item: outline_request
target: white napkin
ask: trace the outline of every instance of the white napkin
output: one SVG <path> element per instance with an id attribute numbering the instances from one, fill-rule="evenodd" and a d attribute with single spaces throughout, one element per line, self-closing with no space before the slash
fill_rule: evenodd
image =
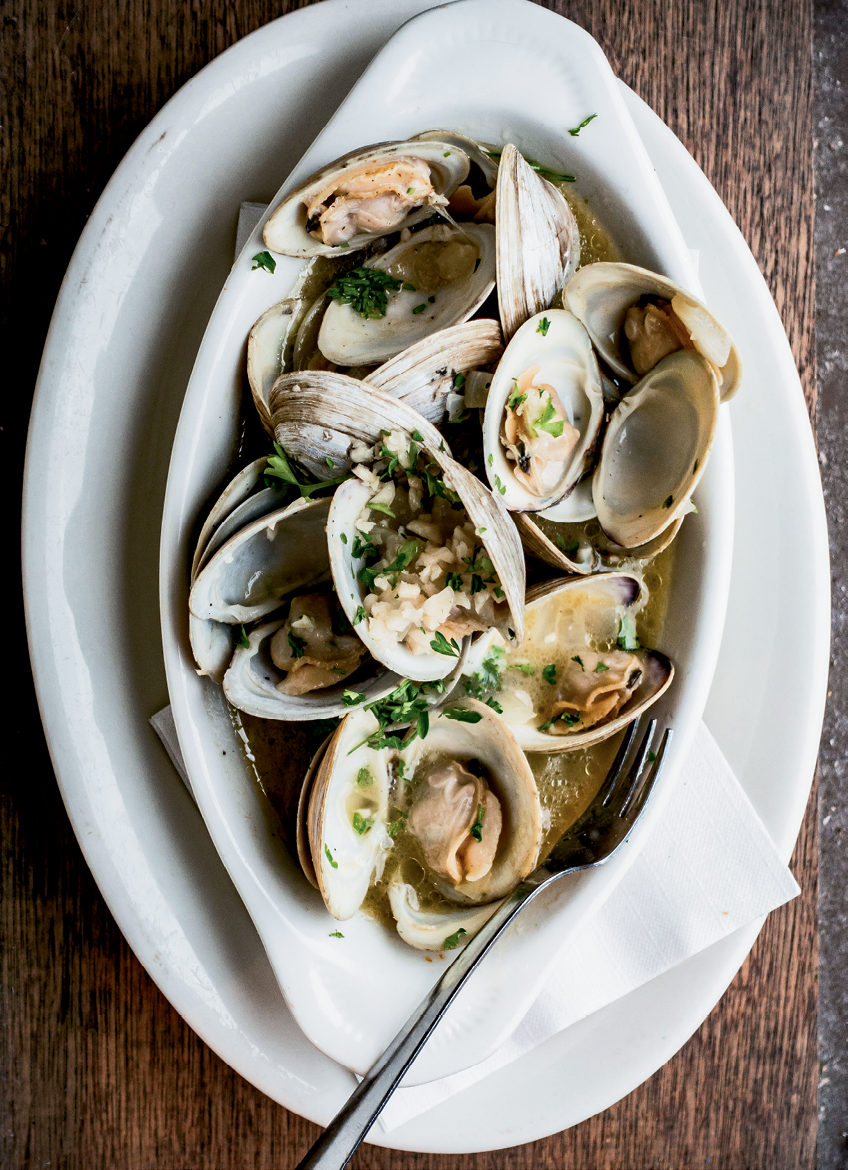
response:
<path id="1" fill-rule="evenodd" d="M 554 970 L 532 1007 L 510 1038 L 487 1060 L 462 1072 L 422 1085 L 398 1089 L 381 1114 L 380 1125 L 389 1132 L 522 1056 L 546 1040 L 796 896 L 801 891 L 706 726 L 702 722 L 670 802 L 641 853 L 604 905 L 576 934 L 570 951 Z M 167 707 L 150 719 L 191 796 L 192 789 L 182 758 L 171 710 Z M 243 203 L 240 208 L 236 253 L 240 252 L 265 208 L 260 204 Z"/>
<path id="2" fill-rule="evenodd" d="M 512 1036 L 487 1060 L 457 1074 L 423 1085 L 398 1089 L 381 1114 L 380 1125 L 389 1132 L 530 1051 L 537 1045 L 796 896 L 801 891 L 706 726 L 701 723 L 679 783 L 647 844 L 607 901 L 577 933 L 570 951 L 550 976 L 542 992 Z M 182 760 L 170 708 L 165 708 L 150 719 L 191 795 L 192 791 Z"/>

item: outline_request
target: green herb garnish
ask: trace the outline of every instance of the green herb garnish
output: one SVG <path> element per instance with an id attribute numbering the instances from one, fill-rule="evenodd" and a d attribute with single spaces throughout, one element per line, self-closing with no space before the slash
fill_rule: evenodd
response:
<path id="1" fill-rule="evenodd" d="M 427 306 L 424 302 L 412 309 L 412 314 L 417 315 L 422 314 L 425 310 Z"/>
<path id="2" fill-rule="evenodd" d="M 463 928 L 459 928 L 456 932 L 449 936 L 445 939 L 442 948 L 444 950 L 456 949 L 460 945 L 462 937 L 466 935 L 467 931 Z"/>
<path id="3" fill-rule="evenodd" d="M 402 281 L 379 269 L 360 266 L 337 276 L 326 292 L 326 296 L 343 304 L 350 304 L 357 313 L 366 319 L 385 317 L 387 310 L 388 300 L 387 291 L 398 292 L 402 286 Z"/>
<path id="4" fill-rule="evenodd" d="M 366 615 L 364 607 L 359 605 L 356 610 L 354 620 L 355 625 L 359 624 L 365 620 Z"/>
<path id="5" fill-rule="evenodd" d="M 585 668 L 582 660 L 579 655 L 574 655 L 571 660 L 579 664 L 583 672 L 585 672 Z"/>
<path id="6" fill-rule="evenodd" d="M 345 937 L 340 931 L 336 931 L 330 933 L 328 937 L 334 938 L 338 938 L 342 939 Z"/>
<path id="7" fill-rule="evenodd" d="M 608 666 L 602 662 L 599 661 L 595 668 L 595 673 L 598 673 L 609 670 Z"/>
<path id="8" fill-rule="evenodd" d="M 550 326 L 550 321 L 545 317 L 539 321 L 536 329 L 536 333 L 546 336 Z"/>
<path id="9" fill-rule="evenodd" d="M 556 417 L 556 409 L 550 396 L 547 404 L 538 418 L 533 424 L 533 429 L 537 431 L 544 431 L 556 438 L 562 437 L 565 421 Z"/>
<path id="10" fill-rule="evenodd" d="M 578 126 L 568 129 L 569 136 L 575 137 L 579 135 L 580 131 L 590 124 L 598 115 L 594 113 L 584 119 Z"/>
<path id="11" fill-rule="evenodd" d="M 520 663 L 516 664 L 509 664 L 507 669 L 520 671 L 522 673 L 528 676 L 532 676 L 536 674 L 535 667 L 528 663 Z"/>
<path id="12" fill-rule="evenodd" d="M 482 720 L 482 716 L 478 713 L 466 708 L 456 707 L 448 708 L 441 712 L 442 716 L 454 720 L 465 723 L 475 724 Z"/>
<path id="13" fill-rule="evenodd" d="M 478 809 L 477 817 L 470 831 L 472 836 L 476 841 L 481 842 L 482 840 L 482 829 L 485 807 L 479 804 Z"/>
<path id="14" fill-rule="evenodd" d="M 346 689 L 343 693 L 342 699 L 344 706 L 351 707 L 356 706 L 365 701 L 366 695 L 357 691 Z"/>
<path id="15" fill-rule="evenodd" d="M 402 812 L 399 817 L 387 824 L 387 831 L 390 837 L 394 838 L 402 831 L 405 826 L 405 822 L 408 814 Z"/>
<path id="16" fill-rule="evenodd" d="M 356 778 L 356 782 L 359 787 L 370 787 L 375 783 L 375 779 L 369 767 L 365 765 L 359 769 Z"/>
<path id="17" fill-rule="evenodd" d="M 451 588 L 455 591 L 462 591 L 464 586 L 462 574 L 453 572 L 447 572 L 445 579 L 445 587 Z"/>
<path id="18" fill-rule="evenodd" d="M 359 835 L 362 835 L 370 830 L 375 822 L 373 817 L 364 818 L 360 812 L 356 811 L 353 815 L 352 823 L 355 830 Z"/>
<path id="19" fill-rule="evenodd" d="M 549 664 L 543 668 L 542 675 L 545 681 L 550 685 L 556 685 L 556 673 L 557 669 L 556 664 Z"/>
<path id="20" fill-rule="evenodd" d="M 240 636 L 237 642 L 237 646 L 244 649 L 248 649 L 250 646 L 250 642 L 247 634 L 244 625 L 240 625 Z"/>
<path id="21" fill-rule="evenodd" d="M 557 535 L 555 538 L 556 545 L 567 555 L 571 555 L 579 549 L 579 541 L 575 541 L 568 543 L 563 536 Z"/>
<path id="22" fill-rule="evenodd" d="M 275 442 L 274 447 L 275 454 L 269 456 L 264 475 L 267 487 L 281 487 L 280 483 L 276 484 L 271 480 L 280 479 L 285 483 L 297 488 L 302 498 L 309 498 L 316 492 L 328 487 L 337 486 L 350 476 L 347 474 L 330 480 L 311 483 L 305 483 L 297 475 L 290 463 L 283 449 Z"/>
<path id="23" fill-rule="evenodd" d="M 327 847 L 327 843 L 324 847 L 326 857 L 333 869 L 338 869 L 338 864 L 333 858 L 328 846 Z"/>
<path id="24" fill-rule="evenodd" d="M 563 712 L 547 721 L 536 729 L 543 733 L 548 730 L 552 725 L 558 721 L 565 723 L 569 727 L 574 727 L 580 720 L 580 715 L 567 711 Z"/>
<path id="25" fill-rule="evenodd" d="M 304 657 L 306 644 L 305 639 L 293 634 L 292 629 L 288 633 L 288 642 L 293 652 L 294 657 L 297 659 Z"/>
<path id="26" fill-rule="evenodd" d="M 625 613 L 621 619 L 619 632 L 617 640 L 619 647 L 624 651 L 631 651 L 638 648 L 639 644 L 636 635 L 636 624 L 634 618 L 630 613 Z"/>
<path id="27" fill-rule="evenodd" d="M 673 496 L 669 495 L 662 506 L 666 509 L 671 507 L 673 503 Z"/>
<path id="28" fill-rule="evenodd" d="M 259 269 L 267 270 L 270 274 L 275 272 L 276 266 L 276 262 L 269 251 L 264 250 L 253 256 L 252 271 Z"/>
<path id="29" fill-rule="evenodd" d="M 490 695 L 485 701 L 486 705 L 499 714 L 503 714 L 503 707 Z"/>
<path id="30" fill-rule="evenodd" d="M 449 642 L 440 631 L 436 631 L 435 637 L 430 643 L 430 647 L 437 652 L 449 656 L 459 657 L 460 652 L 460 647 L 454 638 Z"/>
<path id="31" fill-rule="evenodd" d="M 495 482 L 498 489 L 501 494 L 504 495 L 506 494 L 506 488 L 501 482 L 499 477 L 495 475 Z"/>

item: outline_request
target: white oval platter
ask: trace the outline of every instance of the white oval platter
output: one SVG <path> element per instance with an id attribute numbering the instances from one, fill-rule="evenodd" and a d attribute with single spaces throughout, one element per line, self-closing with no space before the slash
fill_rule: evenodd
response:
<path id="1" fill-rule="evenodd" d="M 281 835 L 271 834 L 269 804 L 244 761 L 221 693 L 208 679 L 199 679 L 187 646 L 186 544 L 197 528 L 212 477 L 221 476 L 239 437 L 245 339 L 259 314 L 288 294 L 303 262 L 279 256 L 274 276 L 253 266 L 252 256 L 263 249 L 261 220 L 239 256 L 217 303 L 196 360 L 178 426 L 164 505 L 161 602 L 166 663 L 173 712 L 189 776 L 210 834 L 259 931 L 291 1011 L 314 1045 L 355 1072 L 365 1073 L 436 980 L 437 966 L 375 921 L 360 915 L 340 927 L 282 849 Z M 611 232 L 626 257 L 689 286 L 696 284 L 687 249 L 601 49 L 580 27 L 521 0 L 463 0 L 413 18 L 382 49 L 276 196 L 272 206 L 322 164 L 370 142 L 397 140 L 434 127 L 446 127 L 489 142 L 514 141 L 547 166 L 578 174 L 577 190 Z M 733 476 L 728 412 L 723 410 L 710 466 L 696 497 L 699 513 L 681 530 L 677 577 L 670 601 L 664 648 L 677 664 L 674 685 L 655 710 L 674 730 L 672 755 L 645 816 L 626 847 L 605 867 L 576 876 L 533 904 L 459 995 L 405 1079 L 408 1085 L 433 1080 L 482 1061 L 515 1030 L 580 923 L 600 904 L 634 859 L 677 783 L 678 771 L 706 702 L 721 637 L 728 588 L 733 532 Z M 571 138 L 565 126 L 579 122 L 596 110 L 595 133 Z"/>
<path id="2" fill-rule="evenodd" d="M 272 177 L 288 169 L 327 116 L 314 97 L 319 89 L 331 110 L 374 52 L 419 4 L 329 1 L 272 23 L 221 56 L 168 103 L 123 161 L 90 219 L 63 285 L 45 352 L 31 426 L 24 523 L 28 630 L 45 729 L 66 804 L 88 862 L 130 944 L 173 1004 L 224 1059 L 281 1103 L 314 1120 L 327 1121 L 351 1088 L 352 1078 L 310 1046 L 286 1012 L 254 930 L 146 719 L 167 700 L 156 630 L 155 574 L 158 515 L 170 439 L 188 370 L 217 286 L 228 269 L 237 203 L 273 189 Z M 788 855 L 800 824 L 816 754 L 827 664 L 827 545 L 812 437 L 783 329 L 756 266 L 719 200 L 678 142 L 637 98 L 624 93 L 691 248 L 701 249 L 704 290 L 711 304 L 724 305 L 751 374 L 732 410 L 739 475 L 733 585 L 720 662 L 705 716 L 777 845 Z M 378 1141 L 399 1148 L 459 1152 L 527 1142 L 597 1113 L 640 1083 L 677 1050 L 717 1001 L 751 946 L 757 928 L 744 930 L 573 1028 L 454 1100 Z M 745 664 L 764 681 L 756 702 L 741 703 Z M 784 559 L 783 533 L 798 532 L 796 563 Z M 795 678 L 780 668 L 791 652 L 799 666 Z M 781 713 L 796 709 L 795 725 Z"/>

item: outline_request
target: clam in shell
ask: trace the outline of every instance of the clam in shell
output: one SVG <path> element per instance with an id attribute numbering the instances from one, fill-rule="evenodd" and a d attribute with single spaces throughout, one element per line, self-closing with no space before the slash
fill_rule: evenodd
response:
<path id="1" fill-rule="evenodd" d="M 499 699 L 505 719 L 524 751 L 549 753 L 576 750 L 596 744 L 619 732 L 663 695 L 674 678 L 674 666 L 663 653 L 637 646 L 634 612 L 642 594 L 639 578 L 627 573 L 602 573 L 590 577 L 554 580 L 532 588 L 527 595 L 527 639 L 520 649 L 507 653 Z"/>
<path id="2" fill-rule="evenodd" d="M 449 197 L 466 177 L 470 166 L 467 154 L 454 145 L 438 141 L 383 142 L 348 154 L 328 164 L 289 194 L 272 213 L 263 230 L 264 244 L 276 253 L 295 256 L 330 255 L 343 245 L 355 250 L 388 233 L 417 224 L 447 203 Z"/>
<path id="3" fill-rule="evenodd" d="M 600 375 L 591 343 L 583 326 L 571 313 L 558 309 L 536 314 L 520 326 L 507 347 L 491 383 L 484 417 L 483 440 L 488 478 L 510 512 L 547 511 L 551 519 L 561 519 L 577 514 L 569 496 L 592 463 L 597 438 L 605 415 Z"/>
<path id="4" fill-rule="evenodd" d="M 388 291 L 383 314 L 364 315 L 351 303 L 331 297 L 318 333 L 318 347 L 324 357 L 337 365 L 350 367 L 383 363 L 432 333 L 467 320 L 479 308 L 494 287 L 496 266 L 494 227 L 486 224 L 467 224 L 462 227 L 441 223 L 413 233 L 378 258 L 365 262 L 363 269 L 384 273 L 399 283 Z"/>
<path id="5" fill-rule="evenodd" d="M 666 355 L 684 348 L 696 350 L 710 363 L 719 386 L 721 402 L 729 401 L 738 389 L 742 373 L 740 356 L 728 332 L 702 302 L 663 276 L 626 263 L 601 262 L 582 267 L 564 289 L 563 304 L 583 322 L 597 350 L 613 370 L 633 384 L 645 375 Z"/>

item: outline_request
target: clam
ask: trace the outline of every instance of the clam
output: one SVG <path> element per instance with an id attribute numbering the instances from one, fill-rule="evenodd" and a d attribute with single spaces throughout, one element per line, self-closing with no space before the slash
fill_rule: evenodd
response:
<path id="1" fill-rule="evenodd" d="M 625 573 L 602 573 L 587 577 L 553 580 L 531 588 L 526 596 L 527 638 L 518 649 L 508 651 L 499 698 L 504 718 L 524 751 L 550 753 L 585 748 L 615 735 L 659 698 L 674 679 L 674 666 L 663 653 L 638 646 L 635 635 L 635 613 L 643 591 L 638 577 Z"/>
<path id="2" fill-rule="evenodd" d="M 347 154 L 318 171 L 293 192 L 275 209 L 264 227 L 263 238 L 267 247 L 283 255 L 301 256 L 332 254 L 339 247 L 361 248 L 373 240 L 394 231 L 413 226 L 447 204 L 448 198 L 469 173 L 469 160 L 466 152 L 449 143 L 431 140 L 381 143 Z"/>
<path id="3" fill-rule="evenodd" d="M 247 372 L 253 400 L 265 430 L 271 434 L 272 430 L 268 406 L 270 391 L 275 381 L 288 366 L 296 335 L 310 305 L 310 301 L 297 297 L 289 297 L 267 309 L 255 323 L 249 334 L 247 350 Z"/>
<path id="4" fill-rule="evenodd" d="M 614 412 L 606 431 L 593 480 L 593 497 L 601 528 L 612 541 L 626 549 L 645 546 L 692 508 L 690 497 L 703 473 L 710 452 L 719 404 L 718 385 L 710 364 L 695 350 L 680 350 L 662 359 L 653 370 L 626 394 Z"/>
<path id="5" fill-rule="evenodd" d="M 593 572 L 599 567 L 600 559 L 598 552 L 588 540 L 576 538 L 570 541 L 560 538 L 561 546 L 551 539 L 530 514 L 522 513 L 514 513 L 513 518 L 518 529 L 524 549 L 538 559 L 567 573 L 584 575 Z"/>
<path id="6" fill-rule="evenodd" d="M 458 706 L 446 707 L 433 714 L 425 738 L 411 737 L 400 751 L 367 743 L 380 725 L 366 708 L 352 711 L 313 760 L 302 789 L 297 837 L 301 842 L 300 859 L 307 876 L 318 885 L 330 914 L 339 919 L 350 918 L 361 906 L 372 882 L 382 873 L 393 840 L 405 827 L 397 853 L 398 869 L 392 874 L 389 892 L 400 935 L 414 947 L 441 950 L 447 941 L 454 947 L 493 913 L 500 900 L 535 867 L 541 839 L 541 815 L 538 794 L 529 764 L 503 721 L 488 707 L 471 699 Z M 406 859 L 426 875 L 425 886 L 444 899 L 442 913 L 420 910 L 415 889 L 405 881 Z"/>
<path id="7" fill-rule="evenodd" d="M 340 921 L 351 918 L 360 907 L 374 878 L 380 874 L 392 840 L 387 831 L 391 774 L 391 751 L 387 748 L 372 749 L 365 741 L 378 730 L 378 723 L 369 710 L 356 710 L 347 715 L 331 738 L 322 756 L 307 778 L 310 785 L 306 813 L 306 835 L 315 878 L 329 912 Z"/>
<path id="8" fill-rule="evenodd" d="M 426 419 L 404 401 L 381 389 L 376 389 L 347 375 L 323 370 L 285 374 L 277 380 L 270 396 L 271 420 L 276 441 L 316 478 L 323 479 L 351 469 L 350 453 L 355 443 L 372 445 L 383 430 L 397 429 L 412 433 L 416 430 L 430 446 L 440 446 L 443 441 L 439 431 Z"/>
<path id="9" fill-rule="evenodd" d="M 506 339 L 510 340 L 521 325 L 535 314 L 550 307 L 566 281 L 570 279 L 580 261 L 580 236 L 576 221 L 564 198 L 554 186 L 535 172 L 515 147 L 509 144 L 502 150 L 496 188 L 497 214 L 497 286 L 501 321 Z"/>
<path id="10" fill-rule="evenodd" d="M 318 346 L 323 356 L 341 367 L 382 363 L 434 332 L 466 320 L 478 309 L 495 285 L 495 229 L 488 224 L 467 224 L 462 227 L 440 223 L 408 235 L 388 251 L 356 270 L 362 285 L 356 286 L 342 277 L 342 283 L 329 289 L 329 302 L 318 333 Z M 371 271 L 380 274 L 387 284 L 379 305 L 372 299 L 359 304 L 358 289 L 368 283 Z"/>
<path id="11" fill-rule="evenodd" d="M 498 360 L 503 351 L 501 332 L 498 322 L 488 319 L 476 319 L 461 323 L 433 334 L 405 350 L 365 377 L 368 383 L 399 398 L 436 425 L 444 417 L 448 395 L 459 385 L 459 376 L 491 365 Z"/>
<path id="12" fill-rule="evenodd" d="M 600 374 L 590 340 L 583 326 L 571 313 L 558 309 L 536 314 L 520 326 L 507 347 L 491 383 L 484 417 L 483 440 L 488 478 L 509 510 L 515 512 L 548 510 L 549 518 L 560 519 L 577 514 L 578 508 L 570 501 L 571 494 L 591 464 L 604 413 Z"/>
<path id="13" fill-rule="evenodd" d="M 738 351 L 727 331 L 703 303 L 663 276 L 629 264 L 602 262 L 586 266 L 576 273 L 564 290 L 563 302 L 584 324 L 595 346 L 611 369 L 633 384 L 649 373 L 664 356 L 682 349 L 695 350 L 709 362 L 719 384 L 720 401 L 726 402 L 735 394 L 741 379 L 741 363 Z"/>

